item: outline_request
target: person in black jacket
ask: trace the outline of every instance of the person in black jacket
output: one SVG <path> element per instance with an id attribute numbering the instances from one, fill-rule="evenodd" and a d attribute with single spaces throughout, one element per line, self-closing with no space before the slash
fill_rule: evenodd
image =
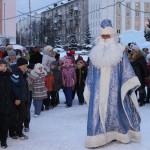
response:
<path id="1" fill-rule="evenodd" d="M 84 103 L 84 98 L 83 94 L 85 85 L 85 82 L 87 74 L 87 65 L 85 61 L 84 61 L 82 56 L 79 55 L 76 61 L 75 60 L 76 72 L 77 80 L 75 88 L 75 92 L 77 92 L 78 99 L 79 103 L 79 105 L 83 105 Z"/>
<path id="2" fill-rule="evenodd" d="M 27 114 L 26 101 L 28 101 L 28 86 L 26 78 L 26 74 L 25 73 L 27 65 L 27 60 L 24 58 L 18 58 L 17 60 L 17 64 L 11 66 L 12 72 L 11 79 L 13 87 L 15 102 L 15 107 L 14 105 L 17 115 L 16 124 L 16 134 L 17 138 L 23 139 L 27 139 L 28 138 L 27 136 L 23 134 L 23 123 Z M 15 135 L 10 135 L 10 137 L 14 138 Z M 14 134 L 14 132 L 10 132 L 10 134 Z"/>
<path id="3" fill-rule="evenodd" d="M 10 71 L 7 67 L 7 64 L 5 60 L 1 59 L 0 60 L 0 135 L 1 147 L 4 148 L 2 149 L 7 148 L 7 142 L 6 144 L 7 139 L 8 127 L 9 114 L 12 106 L 13 99 L 12 86 L 10 78 Z"/>
<path id="4" fill-rule="evenodd" d="M 38 63 L 42 63 L 42 59 L 43 55 L 41 54 L 40 53 L 40 48 L 37 46 L 35 46 L 32 51 L 31 49 L 30 51 L 29 54 L 30 52 L 30 57 L 29 64 L 30 64 L 34 65 Z"/>

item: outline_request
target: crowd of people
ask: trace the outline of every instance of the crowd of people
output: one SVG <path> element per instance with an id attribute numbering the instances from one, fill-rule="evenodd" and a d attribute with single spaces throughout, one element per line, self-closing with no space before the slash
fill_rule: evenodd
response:
<path id="1" fill-rule="evenodd" d="M 78 98 L 79 105 L 83 105 L 85 103 L 84 99 L 83 94 L 87 72 L 88 67 L 82 56 L 78 55 L 77 59 L 75 61 L 75 51 L 71 50 L 67 51 L 64 57 L 60 58 L 60 54 L 55 52 L 53 47 L 49 45 L 45 46 L 42 54 L 40 53 L 40 49 L 37 45 L 31 50 L 29 51 L 27 55 L 22 54 L 22 51 L 17 50 L 13 50 L 13 47 L 11 45 L 7 45 L 6 49 L 2 54 L 0 60 L 0 109 L 0 139 L 2 148 L 7 148 L 7 137 L 14 139 L 28 139 L 28 136 L 25 135 L 24 132 L 29 132 L 29 128 L 31 116 L 30 115 L 30 110 L 32 102 L 35 110 L 33 117 L 38 118 L 42 110 L 49 110 L 57 106 L 60 102 L 59 93 L 60 89 L 62 89 L 66 100 L 64 103 L 66 104 L 66 108 L 72 107 L 72 102 L 74 98 L 76 93 Z"/>

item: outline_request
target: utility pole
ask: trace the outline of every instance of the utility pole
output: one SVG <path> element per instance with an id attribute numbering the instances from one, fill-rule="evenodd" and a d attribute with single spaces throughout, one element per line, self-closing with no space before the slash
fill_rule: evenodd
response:
<path id="1" fill-rule="evenodd" d="M 31 5 L 30 0 L 29 1 L 29 7 L 30 19 L 30 38 L 31 42 L 30 45 L 33 46 L 32 31 L 32 27 L 31 16 Z"/>
<path id="2" fill-rule="evenodd" d="M 5 18 L 6 20 L 5 11 L 5 1 L 4 3 L 4 35 L 6 38 L 6 29 Z"/>
<path id="3" fill-rule="evenodd" d="M 6 46 L 6 20 L 5 7 L 5 0 L 3 1 L 4 13 L 4 29 L 3 27 L 4 31 L 5 44 Z"/>

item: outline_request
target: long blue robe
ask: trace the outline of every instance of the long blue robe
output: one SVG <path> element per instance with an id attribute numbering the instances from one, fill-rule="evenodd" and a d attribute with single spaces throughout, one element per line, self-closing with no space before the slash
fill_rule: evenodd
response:
<path id="1" fill-rule="evenodd" d="M 109 67 L 98 69 L 90 62 L 87 79 L 86 80 L 86 84 L 84 94 L 85 99 L 89 106 L 88 111 L 87 130 L 86 147 L 91 148 L 98 147 L 106 144 L 114 140 L 119 141 L 123 143 L 128 143 L 132 140 L 140 140 L 140 124 L 141 120 L 138 111 L 138 103 L 134 92 L 137 87 L 139 87 L 140 83 L 134 72 L 128 59 L 126 53 L 124 53 L 122 60 L 116 65 L 112 67 Z"/>

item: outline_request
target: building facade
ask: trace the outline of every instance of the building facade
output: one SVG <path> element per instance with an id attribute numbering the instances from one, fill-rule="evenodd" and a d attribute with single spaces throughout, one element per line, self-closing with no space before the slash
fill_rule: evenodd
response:
<path id="1" fill-rule="evenodd" d="M 32 27 L 33 25 L 32 32 L 33 44 L 37 44 L 35 42 L 36 39 L 36 42 L 39 41 L 39 45 L 45 45 L 49 44 L 53 46 L 57 45 L 56 44 L 55 42 L 59 40 L 60 41 L 60 45 L 67 45 L 69 38 L 71 35 L 75 35 L 79 44 L 83 44 L 83 37 L 86 30 L 88 26 L 88 0 L 63 0 L 63 1 L 55 3 L 49 6 L 46 11 L 41 12 L 41 16 L 40 20 L 36 21 L 35 20 L 36 16 L 32 17 Z M 29 16 L 28 18 L 20 20 L 21 21 L 17 23 L 18 29 L 17 28 L 18 34 L 21 32 L 23 33 L 25 29 L 30 31 L 29 26 L 30 26 L 28 21 L 27 20 L 29 20 Z M 26 19 L 26 23 L 25 22 Z"/>
<path id="2" fill-rule="evenodd" d="M 148 0 L 123 0 L 125 1 L 117 0 L 89 0 L 89 21 L 91 33 L 93 38 L 94 38 L 99 35 L 100 29 L 100 22 L 104 19 L 108 18 L 112 20 L 113 27 L 115 28 L 118 34 L 119 34 L 126 30 L 142 30 L 144 31 L 148 22 L 148 20 L 150 17 L 150 1 Z"/>
<path id="3" fill-rule="evenodd" d="M 0 45 L 4 45 L 8 43 L 13 44 L 17 43 L 16 42 L 16 16 L 15 18 L 16 14 L 16 0 L 0 0 Z"/>

